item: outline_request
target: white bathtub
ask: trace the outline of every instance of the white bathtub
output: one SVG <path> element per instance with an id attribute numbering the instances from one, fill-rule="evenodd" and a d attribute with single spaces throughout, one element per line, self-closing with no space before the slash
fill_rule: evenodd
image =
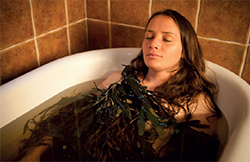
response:
<path id="1" fill-rule="evenodd" d="M 62 92 L 73 86 L 86 82 L 106 77 L 113 72 L 119 70 L 123 69 L 122 64 L 129 64 L 130 60 L 136 56 L 140 49 L 138 48 L 118 48 L 116 49 L 109 49 L 90 51 L 77 54 L 59 59 L 34 70 L 7 83 L 1 86 L 0 87 L 0 99 L 1 117 L 0 121 L 1 135 L 1 156 L 2 160 L 6 160 L 16 153 L 19 145 L 17 141 L 20 140 L 24 123 L 27 118 L 23 117 L 29 112 L 32 112 L 34 108 L 41 106 L 49 106 L 43 104 L 54 96 L 57 95 L 56 101 L 61 97 L 69 95 L 73 91 L 59 94 L 57 93 Z M 214 81 L 213 77 L 216 75 L 220 90 L 217 103 L 224 114 L 228 122 L 228 137 L 223 151 L 218 161 L 233 162 L 250 162 L 250 86 L 242 79 L 224 68 L 207 61 L 207 66 L 213 70 L 215 74 L 208 69 L 207 76 Z M 220 129 L 227 130 L 224 126 Z M 42 110 L 36 110 L 37 112 Z"/>

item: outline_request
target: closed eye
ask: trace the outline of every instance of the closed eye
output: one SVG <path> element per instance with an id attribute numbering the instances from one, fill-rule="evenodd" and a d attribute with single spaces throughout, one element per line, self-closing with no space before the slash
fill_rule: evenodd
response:
<path id="1" fill-rule="evenodd" d="M 163 41 L 168 42 L 173 42 L 171 40 L 167 39 L 163 39 Z"/>

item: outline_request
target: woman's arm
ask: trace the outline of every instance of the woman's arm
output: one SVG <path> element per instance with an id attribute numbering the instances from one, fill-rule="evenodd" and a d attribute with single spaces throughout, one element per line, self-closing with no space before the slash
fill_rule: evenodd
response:
<path id="1" fill-rule="evenodd" d="M 210 99 L 204 94 L 200 94 L 197 98 L 197 107 L 195 104 L 190 108 L 194 111 L 193 112 L 190 120 L 200 120 L 200 123 L 203 124 L 209 125 L 210 127 L 206 129 L 191 127 L 194 129 L 198 131 L 203 132 L 207 134 L 212 135 L 216 134 L 217 124 L 218 120 L 218 116 L 216 116 L 215 111 L 211 106 L 211 99 Z"/>
<path id="2" fill-rule="evenodd" d="M 191 113 L 191 117 L 189 121 L 195 120 L 199 120 L 201 125 L 202 124 L 208 125 L 211 127 L 207 128 L 198 128 L 191 126 L 191 128 L 200 132 L 203 132 L 212 136 L 212 135 L 216 134 L 216 130 L 218 117 L 216 116 L 215 115 L 215 114 L 209 103 L 211 100 L 205 98 L 205 94 L 200 94 L 195 98 L 195 102 L 194 103 L 189 105 L 190 113 Z M 171 129 L 175 129 L 174 128 L 170 126 L 164 130 L 166 132 L 165 136 L 159 137 L 161 136 L 158 137 L 152 145 L 152 146 L 157 153 L 158 153 L 163 146 L 169 142 L 169 141 L 172 137 L 174 131 L 172 130 L 171 132 Z M 175 115 L 175 117 L 178 123 L 185 122 L 187 119 L 187 114 L 184 109 L 180 109 L 179 113 Z"/>
<path id="3" fill-rule="evenodd" d="M 215 116 L 215 111 L 211 106 L 211 101 L 207 96 L 207 99 L 204 93 L 200 93 L 194 100 L 194 103 L 193 103 L 189 105 L 189 109 L 191 114 L 191 117 L 189 121 L 195 120 L 199 120 L 201 125 L 202 124 L 208 125 L 211 127 L 207 128 L 202 128 L 190 127 L 200 132 L 203 132 L 210 135 L 214 135 L 216 132 L 216 130 L 218 118 L 219 117 Z M 178 122 L 185 122 L 186 120 L 186 113 L 182 108 L 180 111 L 175 117 L 176 118 Z M 185 109 L 187 110 L 186 106 Z"/>
<path id="4" fill-rule="evenodd" d="M 34 162 L 39 162 L 40 160 L 40 158 L 44 151 L 46 151 L 51 145 L 52 147 L 52 138 L 48 136 L 46 136 L 42 138 L 42 143 L 44 144 L 48 144 L 46 145 L 42 145 L 38 146 L 30 147 L 26 154 L 20 161 L 21 162 L 31 161 Z"/>
<path id="5" fill-rule="evenodd" d="M 40 161 L 40 158 L 44 151 L 49 148 L 51 144 L 52 146 L 52 142 L 51 137 L 46 137 L 42 140 L 44 140 L 44 143 L 49 144 L 47 145 L 35 146 L 29 149 L 26 154 L 20 161 Z M 112 83 L 119 82 L 120 79 L 121 81 L 121 71 L 118 71 L 113 73 L 101 83 L 98 86 L 98 88 L 102 89 L 106 88 L 105 89 L 109 87 Z"/>
<path id="6" fill-rule="evenodd" d="M 101 89 L 106 89 L 112 84 L 120 81 L 122 76 L 121 75 L 121 71 L 117 71 L 117 72 L 112 73 L 110 76 L 106 78 L 103 82 L 98 85 L 98 88 Z"/>

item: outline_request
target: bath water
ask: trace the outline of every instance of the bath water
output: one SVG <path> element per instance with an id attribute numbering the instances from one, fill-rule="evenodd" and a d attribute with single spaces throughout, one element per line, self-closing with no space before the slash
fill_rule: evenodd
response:
<path id="1" fill-rule="evenodd" d="M 104 80 L 102 79 L 97 79 L 99 80 L 85 82 L 69 88 L 59 93 L 50 99 L 41 104 L 33 109 L 29 112 L 15 120 L 10 123 L 1 129 L 1 161 L 13 160 L 17 155 L 19 151 L 19 149 L 22 145 L 22 143 L 20 143 L 20 140 L 27 138 L 30 136 L 30 132 L 28 130 L 23 136 L 23 130 L 24 126 L 28 119 L 33 118 L 33 117 L 44 109 L 56 103 L 63 97 L 68 97 L 73 96 L 79 93 L 85 94 L 93 88 L 95 87 L 94 82 L 97 84 Z M 218 129 L 218 137 L 221 143 L 220 146 L 219 150 L 218 155 L 220 155 L 227 140 L 228 128 L 227 122 L 224 116 L 221 116 L 223 117 L 219 120 Z"/>
<path id="2" fill-rule="evenodd" d="M 37 114 L 48 107 L 56 103 L 63 97 L 67 97 L 74 96 L 79 93 L 85 94 L 95 87 L 94 81 L 97 85 L 100 83 L 105 79 L 96 79 L 98 80 L 89 81 L 73 86 L 61 92 L 44 102 L 39 105 L 27 113 L 18 118 L 5 126 L 1 129 L 1 144 L 0 148 L 1 156 L 1 161 L 10 161 L 18 155 L 19 149 L 22 145 L 21 140 L 29 137 L 31 132 L 27 131 L 23 136 L 23 130 L 24 126 L 27 121 L 27 120 L 32 118 Z"/>

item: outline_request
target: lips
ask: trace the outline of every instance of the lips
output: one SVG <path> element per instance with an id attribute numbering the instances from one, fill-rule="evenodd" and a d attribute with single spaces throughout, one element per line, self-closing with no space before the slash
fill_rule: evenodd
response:
<path id="1" fill-rule="evenodd" d="M 146 55 L 149 57 L 152 58 L 160 58 L 161 56 L 161 55 L 153 53 L 151 53 Z"/>

